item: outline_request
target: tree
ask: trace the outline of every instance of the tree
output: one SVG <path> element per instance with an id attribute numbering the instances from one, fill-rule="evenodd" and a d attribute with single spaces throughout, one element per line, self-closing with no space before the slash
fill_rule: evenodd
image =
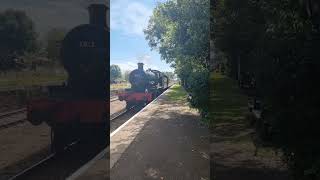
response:
<path id="1" fill-rule="evenodd" d="M 174 77 L 174 73 L 172 72 L 162 72 L 170 79 L 168 80 L 172 80 Z"/>
<path id="2" fill-rule="evenodd" d="M 131 72 L 132 71 L 126 70 L 124 73 L 124 80 L 127 82 L 129 82 L 129 76 Z"/>
<path id="3" fill-rule="evenodd" d="M 263 101 L 265 111 L 263 112 L 264 122 L 268 124 L 269 134 L 269 139 L 262 138 L 274 147 L 282 150 L 285 159 L 295 179 L 300 180 L 307 180 L 320 179 L 320 144 L 318 140 L 319 124 L 318 118 L 320 114 L 317 108 L 320 101 L 320 89 L 318 72 L 320 68 L 318 49 L 320 45 L 319 15 L 314 9 L 306 13 L 302 4 L 317 1 L 302 1 L 286 0 L 262 0 L 258 1 L 244 0 L 225 0 L 217 2 L 214 13 L 214 39 L 216 50 L 223 52 L 231 69 L 235 72 L 237 71 L 237 55 L 241 57 L 241 69 L 254 73 L 256 81 L 256 95 Z M 257 134 L 263 134 L 263 128 L 256 128 Z M 314 3 L 313 6 L 308 5 L 309 8 L 320 7 Z M 230 74 L 235 77 L 236 72 Z M 308 17 L 311 12 L 315 13 Z"/>
<path id="4" fill-rule="evenodd" d="M 210 63 L 210 43 L 209 39 L 210 25 L 210 15 L 209 0 L 181 0 L 177 1 L 173 0 L 169 0 L 163 3 L 159 3 L 154 10 L 149 22 L 148 26 L 144 31 L 145 35 L 150 47 L 154 50 L 159 51 L 162 59 L 171 64 L 175 68 L 175 72 L 182 81 L 185 88 L 194 98 L 191 104 L 195 107 L 199 109 L 202 114 L 206 114 L 208 103 L 208 98 L 202 98 L 203 97 L 208 97 L 208 83 L 209 79 L 207 75 L 209 71 Z M 202 88 L 202 92 L 198 91 L 198 87 Z M 202 73 L 202 77 L 198 75 Z"/>
<path id="5" fill-rule="evenodd" d="M 121 78 L 121 70 L 119 66 L 117 65 L 111 65 L 110 68 L 110 79 L 111 81 L 115 81 L 116 79 Z"/>
<path id="6" fill-rule="evenodd" d="M 209 0 L 200 1 L 202 0 L 185 0 L 175 1 L 171 0 L 164 3 L 160 3 L 154 10 L 153 14 L 150 19 L 148 27 L 144 31 L 146 38 L 149 42 L 149 46 L 153 49 L 158 50 L 161 55 L 162 59 L 166 60 L 166 62 L 171 63 L 181 60 L 184 60 L 183 56 L 188 57 L 198 57 L 195 59 L 206 67 L 208 65 L 209 55 L 209 25 L 210 27 L 209 18 Z"/>
<path id="7" fill-rule="evenodd" d="M 48 58 L 54 61 L 58 61 L 60 58 L 60 49 L 62 41 L 64 38 L 67 32 L 67 30 L 62 28 L 53 28 L 47 33 L 46 38 L 47 42 L 46 46 L 46 50 L 48 55 Z"/>
<path id="8" fill-rule="evenodd" d="M 240 74 L 242 70 L 241 66 L 247 59 L 246 55 L 254 49 L 257 45 L 257 41 L 261 39 L 261 33 L 264 28 L 264 20 L 261 12 L 259 12 L 259 7 L 255 1 L 245 0 L 233 1 L 235 0 L 225 0 L 223 1 L 217 1 L 216 6 L 212 12 L 214 15 L 213 31 L 214 41 L 215 46 L 221 51 L 227 54 L 229 61 L 230 76 L 236 79 L 239 79 Z M 216 54 L 220 53 L 217 50 Z"/>
<path id="9" fill-rule="evenodd" d="M 15 61 L 16 58 L 24 54 L 24 52 L 33 52 L 37 50 L 37 43 L 36 41 L 37 35 L 35 31 L 34 25 L 31 19 L 22 11 L 10 9 L 0 13 L 0 40 L 1 38 L 0 45 L 0 67 L 2 70 L 6 70 L 14 68 L 16 64 Z"/>

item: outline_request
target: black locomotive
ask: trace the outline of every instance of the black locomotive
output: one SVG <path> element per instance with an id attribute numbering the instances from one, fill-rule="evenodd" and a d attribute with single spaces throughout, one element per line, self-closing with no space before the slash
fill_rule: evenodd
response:
<path id="1" fill-rule="evenodd" d="M 47 98 L 35 99 L 29 102 L 27 115 L 29 120 L 32 124 L 37 125 L 44 121 L 52 128 L 52 146 L 55 151 L 59 151 L 64 149 L 69 144 L 76 141 L 89 142 L 94 142 L 104 144 L 109 143 L 109 122 L 108 124 L 109 116 L 109 94 L 106 87 L 109 82 L 108 62 L 110 42 L 109 30 L 106 23 L 107 6 L 103 4 L 92 4 L 88 7 L 90 18 L 90 23 L 78 26 L 74 28 L 67 34 L 62 43 L 61 54 L 63 64 L 68 74 L 68 79 L 65 86 L 53 87 L 49 87 L 51 96 Z"/>
<path id="2" fill-rule="evenodd" d="M 167 89 L 169 84 L 169 80 L 167 76 L 163 73 L 157 70 L 147 69 L 149 70 L 144 71 L 143 67 L 144 63 L 138 63 L 138 69 L 133 70 L 129 75 L 129 81 L 131 85 L 131 89 L 126 89 L 126 92 L 118 94 L 119 100 L 122 101 L 126 101 L 127 107 L 127 109 L 130 108 L 135 105 L 142 105 L 146 104 L 150 102 L 154 99 L 166 89 Z"/>

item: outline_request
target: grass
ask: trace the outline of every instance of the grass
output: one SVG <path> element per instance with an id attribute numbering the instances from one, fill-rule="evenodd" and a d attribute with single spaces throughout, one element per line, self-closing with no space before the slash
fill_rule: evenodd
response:
<path id="1" fill-rule="evenodd" d="M 169 100 L 174 101 L 182 101 L 186 100 L 187 96 L 187 95 L 186 91 L 182 88 L 182 86 L 175 84 L 177 85 L 175 85 L 172 87 L 170 92 L 168 92 L 167 96 Z"/>
<path id="2" fill-rule="evenodd" d="M 244 151 L 251 151 L 254 147 L 257 142 L 253 139 L 249 133 L 251 128 L 250 128 L 248 119 L 247 118 L 248 113 L 247 100 L 247 96 L 242 93 L 239 88 L 236 81 L 229 78 L 220 74 L 212 73 L 211 78 L 210 86 L 212 90 L 210 100 L 211 98 L 210 122 L 210 126 L 215 133 L 224 138 L 225 142 L 232 144 L 237 148 L 241 149 Z M 268 148 L 259 148 L 259 154 L 265 157 L 273 157 L 273 150 Z"/>
<path id="3" fill-rule="evenodd" d="M 13 90 L 21 88 L 36 86 L 46 85 L 51 84 L 60 84 L 66 80 L 67 78 L 67 74 L 65 73 L 55 73 L 46 71 L 32 72 L 28 71 L 30 72 L 10 72 L 6 74 L 0 74 L 0 91 Z M 128 83 L 121 83 L 119 84 L 111 84 L 110 86 L 111 90 L 117 90 L 121 89 L 130 88 L 130 84 Z"/>
<path id="4" fill-rule="evenodd" d="M 10 73 L 3 75 L 3 73 L 0 77 L 0 90 L 12 90 L 17 89 L 23 87 L 29 87 L 34 86 L 45 85 L 49 83 L 52 84 L 59 84 L 66 80 L 67 79 L 67 75 L 62 73 L 62 74 L 47 73 L 41 72 L 17 72 L 13 73 Z"/>
<path id="5" fill-rule="evenodd" d="M 210 111 L 213 118 L 213 124 L 221 122 L 230 122 L 235 121 L 235 122 L 243 120 L 245 118 L 247 111 L 247 98 L 245 95 L 241 94 L 240 90 L 237 85 L 236 81 L 233 80 L 227 77 L 217 73 L 212 73 L 211 78 L 210 86 L 212 91 L 211 92 L 211 107 Z"/>
<path id="6" fill-rule="evenodd" d="M 131 87 L 130 83 L 120 83 L 116 84 L 111 84 L 110 86 L 110 90 L 116 90 L 130 88 Z"/>

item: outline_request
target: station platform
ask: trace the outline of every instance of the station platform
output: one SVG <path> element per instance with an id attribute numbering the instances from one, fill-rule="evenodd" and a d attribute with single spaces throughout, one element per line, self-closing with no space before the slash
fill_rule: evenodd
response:
<path id="1" fill-rule="evenodd" d="M 200 117 L 196 110 L 190 108 L 186 100 L 187 96 L 184 90 L 180 86 L 176 85 L 169 89 L 112 133 L 110 136 L 110 148 L 97 158 L 93 164 L 84 171 L 78 174 L 75 179 L 104 179 L 127 180 L 141 180 L 145 179 L 176 180 L 210 180 L 210 159 L 209 155 L 210 149 L 210 133 L 207 127 L 201 122 Z"/>

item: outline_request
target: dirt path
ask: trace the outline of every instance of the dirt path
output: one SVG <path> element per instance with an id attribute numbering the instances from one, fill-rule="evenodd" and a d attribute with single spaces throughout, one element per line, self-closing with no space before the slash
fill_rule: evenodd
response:
<path id="1" fill-rule="evenodd" d="M 213 165 L 214 180 L 289 180 L 288 173 L 285 166 L 281 161 L 280 157 L 274 153 L 271 149 L 263 148 L 259 148 L 257 156 L 255 156 L 255 139 L 253 135 L 254 131 L 249 126 L 248 120 L 245 119 L 248 112 L 247 103 L 247 97 L 241 94 L 236 83 L 230 79 L 214 73 L 214 77 L 212 80 L 212 89 L 214 93 L 211 99 L 213 130 L 212 129 L 211 148 L 211 158 Z"/>

